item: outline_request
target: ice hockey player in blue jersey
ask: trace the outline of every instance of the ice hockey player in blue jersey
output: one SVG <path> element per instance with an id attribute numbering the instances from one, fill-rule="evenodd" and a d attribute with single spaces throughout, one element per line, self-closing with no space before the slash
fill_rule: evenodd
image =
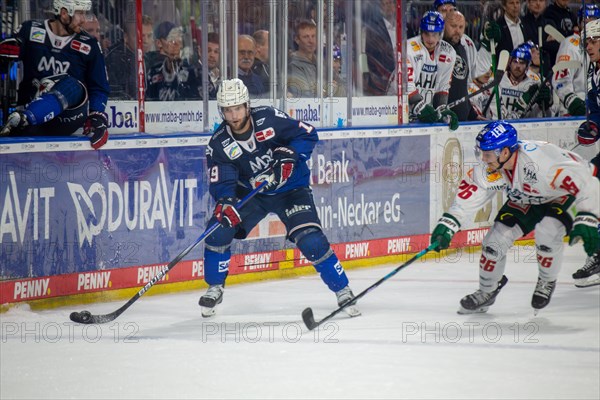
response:
<path id="1" fill-rule="evenodd" d="M 55 15 L 53 19 L 39 21 L 33 20 L 24 22 L 13 37 L 0 42 L 0 68 L 18 60 L 24 76 L 18 87 L 18 110 L 9 115 L 6 123 L 0 131 L 0 136 L 68 136 L 83 126 L 83 134 L 89 137 L 92 147 L 97 150 L 108 141 L 107 118 L 104 112 L 109 92 L 105 63 L 99 44 L 96 39 L 81 29 L 86 19 L 86 12 L 90 11 L 92 6 L 91 0 L 54 0 L 53 4 Z"/>
<path id="2" fill-rule="evenodd" d="M 589 112 L 586 120 L 581 125 L 578 130 L 578 143 L 584 146 L 590 146 L 595 144 L 600 138 L 600 24 L 600 19 L 590 21 L 586 24 L 584 34 L 586 38 L 585 48 L 591 63 L 588 74 L 588 87 L 590 89 L 587 95 L 587 103 Z M 600 285 L 600 250 L 587 257 L 584 266 L 574 273 L 575 286 L 580 287 L 587 287 Z M 595 167 L 596 177 L 600 179 L 600 152 L 590 161 Z"/>
<path id="3" fill-rule="evenodd" d="M 270 212 L 276 213 L 286 228 L 287 238 L 295 244 L 306 258 L 312 263 L 324 282 L 336 295 L 340 305 L 354 298 L 345 272 L 322 230 L 309 184 L 310 171 L 306 163 L 318 141 L 318 134 L 313 126 L 291 118 L 283 112 L 271 107 L 251 107 L 248 89 L 240 79 L 223 80 L 217 94 L 217 102 L 223 121 L 212 137 L 207 148 L 207 161 L 210 177 L 209 190 L 216 203 L 213 216 L 207 226 L 219 221 L 222 227 L 213 232 L 205 241 L 204 263 L 205 279 L 210 288 L 199 300 L 203 317 L 209 317 L 215 314 L 216 306 L 221 303 L 231 256 L 230 245 L 234 238 L 242 239 Z M 269 181 L 265 188 L 242 208 L 236 210 L 235 203 L 265 180 Z M 344 310 L 351 316 L 361 315 L 358 309 L 354 304 Z"/>

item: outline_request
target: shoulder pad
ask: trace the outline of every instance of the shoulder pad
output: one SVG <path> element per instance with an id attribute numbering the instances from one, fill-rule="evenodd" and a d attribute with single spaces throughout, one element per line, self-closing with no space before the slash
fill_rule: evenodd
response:
<path id="1" fill-rule="evenodd" d="M 412 49 L 413 51 L 417 52 L 421 50 L 421 47 L 419 43 L 415 40 L 411 40 L 410 42 L 409 40 L 409 45 Z"/>
<path id="2" fill-rule="evenodd" d="M 578 47 L 580 42 L 580 40 L 579 36 L 573 35 L 569 38 L 569 42 L 573 44 L 573 45 Z"/>

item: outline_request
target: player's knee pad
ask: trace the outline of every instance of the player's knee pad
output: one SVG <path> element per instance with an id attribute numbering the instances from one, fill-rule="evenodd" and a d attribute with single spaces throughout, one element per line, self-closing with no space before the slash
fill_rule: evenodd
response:
<path id="1" fill-rule="evenodd" d="M 87 91 L 84 85 L 75 78 L 67 74 L 60 74 L 40 79 L 40 85 L 36 97 L 41 97 L 47 94 L 56 96 L 62 106 L 63 110 L 77 107 L 87 100 Z"/>
<path id="2" fill-rule="evenodd" d="M 536 248 L 539 273 L 540 277 L 545 280 L 552 281 L 557 278 L 562 262 L 564 245 L 563 238 L 566 234 L 566 229 L 563 223 L 555 218 L 547 217 L 541 220 L 536 227 L 535 234 L 535 244 Z"/>
<path id="3" fill-rule="evenodd" d="M 305 258 L 311 262 L 316 266 L 329 257 L 333 252 L 329 243 L 326 237 L 320 229 L 315 227 L 309 227 L 294 233 L 290 239 L 294 242 Z"/>
<path id="4" fill-rule="evenodd" d="M 219 228 L 212 232 L 205 240 L 206 246 L 215 249 L 215 251 L 220 251 L 217 249 L 222 249 L 229 248 L 234 237 L 236 229 L 234 228 L 219 227 Z M 216 221 L 214 217 L 209 220 L 208 226 L 212 226 Z"/>
<path id="5" fill-rule="evenodd" d="M 513 245 L 515 240 L 523 235 L 522 229 L 517 224 L 510 226 L 496 221 L 482 241 L 482 253 L 487 259 L 496 261 L 504 259 L 509 250 Z"/>
<path id="6" fill-rule="evenodd" d="M 223 247 L 212 247 L 206 244 L 204 254 L 204 274 L 205 280 L 209 285 L 224 284 L 225 280 L 227 276 L 231 257 L 231 251 L 229 246 Z"/>

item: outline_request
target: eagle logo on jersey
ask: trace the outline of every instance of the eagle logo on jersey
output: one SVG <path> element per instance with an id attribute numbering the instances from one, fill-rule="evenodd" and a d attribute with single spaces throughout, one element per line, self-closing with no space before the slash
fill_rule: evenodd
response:
<path id="1" fill-rule="evenodd" d="M 32 28 L 30 32 L 30 41 L 34 42 L 43 43 L 44 43 L 46 37 L 46 33 L 45 29 L 33 27 Z"/>
<path id="2" fill-rule="evenodd" d="M 260 142 L 262 142 L 271 139 L 275 136 L 275 132 L 273 128 L 269 128 L 265 129 L 255 133 L 256 140 Z"/>

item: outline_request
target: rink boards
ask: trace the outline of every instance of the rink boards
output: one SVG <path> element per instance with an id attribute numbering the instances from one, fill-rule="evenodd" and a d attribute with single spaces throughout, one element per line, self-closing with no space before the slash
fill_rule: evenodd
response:
<path id="1" fill-rule="evenodd" d="M 0 220 L 0 304 L 47 299 L 94 293 L 109 293 L 116 290 L 143 286 L 202 233 L 215 205 L 208 194 L 205 152 L 208 135 L 175 133 L 165 135 L 115 134 L 101 151 L 91 151 L 86 138 L 65 138 L 34 142 L 16 139 L 1 141 Z M 483 124 L 464 124 L 454 133 L 444 126 L 319 130 L 321 140 L 309 160 L 314 197 L 324 230 L 340 259 L 348 265 L 368 264 L 373 258 L 415 253 L 428 245 L 430 232 L 441 213 L 449 207 L 461 177 L 474 164 L 473 139 Z M 245 240 L 234 243 L 230 275 L 242 281 L 311 273 L 312 268 L 285 237 L 283 225 L 271 214 Z M 581 119 L 552 120 L 517 123 L 521 138 L 547 140 L 570 150 L 576 145 L 575 132 Z M 453 240 L 452 247 L 478 246 L 503 200 L 500 194 L 476 215 Z M 203 276 L 202 243 L 163 279 L 161 283 L 189 283 L 199 287 Z M 591 157 L 598 149 L 579 149 L 585 157 Z"/>

